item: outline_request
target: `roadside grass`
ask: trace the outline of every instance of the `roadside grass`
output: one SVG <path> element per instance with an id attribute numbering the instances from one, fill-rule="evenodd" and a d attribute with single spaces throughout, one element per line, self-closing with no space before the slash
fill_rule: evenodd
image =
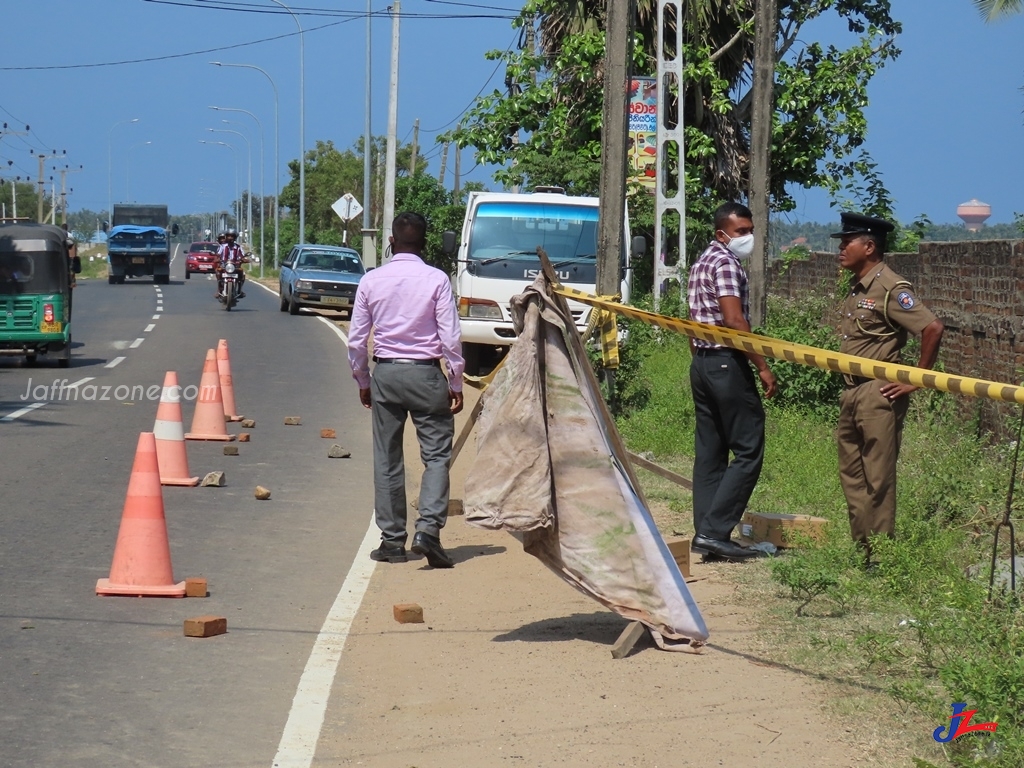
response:
<path id="1" fill-rule="evenodd" d="M 82 272 L 76 276 L 78 280 L 99 279 L 106 279 L 107 273 L 106 251 L 104 246 L 91 246 L 79 245 L 78 252 L 82 266 Z"/>
<path id="2" fill-rule="evenodd" d="M 904 436 L 899 469 L 897 538 L 874 543 L 880 570 L 868 575 L 849 537 L 845 503 L 838 479 L 832 403 L 814 400 L 836 389 L 826 377 L 796 377 L 782 403 L 768 405 L 765 466 L 749 507 L 757 511 L 813 514 L 830 520 L 822 543 L 807 542 L 770 560 L 725 571 L 738 584 L 738 595 L 759 616 L 764 657 L 827 682 L 832 716 L 871 744 L 886 765 L 1019 767 L 1024 765 L 1024 618 L 1017 598 L 998 593 L 992 603 L 986 600 L 994 525 L 1003 517 L 1011 456 L 1009 448 L 978 439 L 970 425 L 957 422 L 951 396 L 922 391 L 914 394 Z M 689 353 L 686 339 L 649 330 L 632 331 L 623 355 L 617 418 L 621 433 L 632 451 L 651 454 L 658 462 L 687 476 L 692 473 L 693 411 L 688 379 Z M 657 519 L 666 534 L 692 532 L 690 497 L 684 489 L 651 481 L 648 497 L 670 511 Z M 997 733 L 972 734 L 946 745 L 935 742 L 931 732 L 949 724 L 953 701 L 978 710 L 973 722 L 997 721 Z M 793 306 L 770 316 L 767 333 L 813 344 L 803 331 L 816 327 Z M 1019 521 L 1024 499 L 1018 499 L 1012 516 Z M 785 329 L 771 328 L 781 318 Z"/>

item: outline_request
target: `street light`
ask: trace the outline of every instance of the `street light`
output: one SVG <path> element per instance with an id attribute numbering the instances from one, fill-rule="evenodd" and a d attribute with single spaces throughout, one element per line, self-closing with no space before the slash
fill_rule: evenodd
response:
<path id="1" fill-rule="evenodd" d="M 233 156 L 233 169 L 235 177 L 235 194 L 237 203 L 236 214 L 236 223 L 241 220 L 241 213 L 240 209 L 241 203 L 238 188 L 238 179 L 237 152 L 234 146 L 226 142 L 220 141 L 213 141 L 199 140 L 199 143 L 211 145 L 219 145 L 227 147 L 232 150 Z"/>
<path id="2" fill-rule="evenodd" d="M 260 276 L 263 277 L 263 265 L 265 260 L 264 241 L 264 237 L 265 223 L 264 219 L 265 209 L 265 176 L 264 171 L 265 167 L 264 156 L 264 135 L 261 121 L 250 111 L 238 108 L 232 108 L 213 106 L 208 108 L 219 111 L 240 112 L 246 114 L 256 121 L 260 131 L 260 169 L 261 191 L 261 204 L 260 211 L 261 215 L 260 246 Z M 250 227 L 251 225 L 251 194 L 250 192 Z"/>
<path id="3" fill-rule="evenodd" d="M 274 262 L 275 270 L 279 265 L 279 216 L 280 208 L 279 204 L 280 178 L 279 149 L 279 112 L 278 93 L 275 82 L 265 70 L 255 65 L 247 64 L 224 63 L 215 61 L 210 63 L 217 66 L 245 68 L 257 70 L 265 76 L 271 84 L 274 94 L 275 126 L 275 180 L 274 211 L 275 243 Z"/>
<path id="4" fill-rule="evenodd" d="M 139 117 L 115 123 L 108 132 L 108 226 L 112 226 L 112 184 L 111 180 L 112 176 L 112 135 L 114 128 L 120 125 L 139 122 Z"/>
<path id="5" fill-rule="evenodd" d="M 225 132 L 234 134 L 240 136 L 245 142 L 247 147 L 248 163 L 248 222 L 246 226 L 247 235 L 245 239 L 246 243 L 251 243 L 252 211 L 252 202 L 251 198 L 252 194 L 251 155 L 251 145 L 247 137 L 241 132 L 230 129 L 219 129 L 209 128 L 208 131 L 213 132 Z M 239 204 L 241 207 L 241 202 L 239 199 Z M 225 120 L 224 122 L 230 122 Z"/>
<path id="6" fill-rule="evenodd" d="M 276 4 L 286 10 L 292 17 L 296 24 L 299 31 L 300 65 L 300 152 L 299 163 L 300 179 L 299 242 L 304 244 L 305 204 L 305 171 L 304 128 L 304 33 L 298 18 L 287 5 L 279 0 L 271 0 Z"/>
<path id="7" fill-rule="evenodd" d="M 131 151 L 138 147 L 152 144 L 152 141 L 144 141 L 131 146 L 126 154 L 126 202 L 131 202 L 130 189 L 129 183 L 130 179 L 130 165 Z"/>

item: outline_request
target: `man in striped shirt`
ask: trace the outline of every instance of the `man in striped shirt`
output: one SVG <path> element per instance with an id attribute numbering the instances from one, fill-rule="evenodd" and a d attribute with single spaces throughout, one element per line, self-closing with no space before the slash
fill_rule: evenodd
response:
<path id="1" fill-rule="evenodd" d="M 706 559 L 747 560 L 761 553 L 730 541 L 732 530 L 739 523 L 760 474 L 764 452 L 764 411 L 750 362 L 756 368 L 766 398 L 775 395 L 776 380 L 763 357 L 697 339 L 690 339 L 692 358 L 690 378 L 695 410 L 695 456 L 693 476 L 693 509 L 695 533 L 691 549 Z M 698 322 L 749 332 L 748 279 L 739 259 L 749 257 L 753 249 L 752 211 L 739 203 L 725 203 L 715 211 L 715 238 L 691 269 L 687 288 L 691 319 Z"/>

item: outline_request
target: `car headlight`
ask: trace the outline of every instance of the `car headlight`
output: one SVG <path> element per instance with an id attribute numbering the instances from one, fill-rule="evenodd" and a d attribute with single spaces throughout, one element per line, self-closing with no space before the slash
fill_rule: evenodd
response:
<path id="1" fill-rule="evenodd" d="M 305 280 L 298 280 L 296 284 L 296 288 L 300 290 L 311 290 L 313 286 L 311 281 Z"/>
<path id="2" fill-rule="evenodd" d="M 460 317 L 491 320 L 503 320 L 501 310 L 497 303 L 492 301 L 462 297 L 459 301 L 458 309 Z"/>

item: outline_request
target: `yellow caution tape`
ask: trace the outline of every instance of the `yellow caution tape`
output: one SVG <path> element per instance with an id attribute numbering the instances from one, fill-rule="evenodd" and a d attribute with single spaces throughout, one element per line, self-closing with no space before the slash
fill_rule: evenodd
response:
<path id="1" fill-rule="evenodd" d="M 597 307 L 590 313 L 587 329 L 584 335 L 584 339 L 589 339 L 596 331 L 599 335 L 601 346 L 603 367 L 609 369 L 617 369 L 619 365 L 618 330 L 616 320 L 616 313 L 612 310 L 601 307 Z M 621 298 L 617 295 L 595 297 L 610 304 L 615 304 Z"/>
<path id="2" fill-rule="evenodd" d="M 1024 387 L 948 374 L 910 366 L 890 363 L 784 341 L 756 334 L 660 315 L 631 307 L 560 285 L 553 285 L 554 292 L 574 300 L 667 330 L 742 351 L 859 377 L 877 379 L 981 398 L 1024 404 Z"/>

